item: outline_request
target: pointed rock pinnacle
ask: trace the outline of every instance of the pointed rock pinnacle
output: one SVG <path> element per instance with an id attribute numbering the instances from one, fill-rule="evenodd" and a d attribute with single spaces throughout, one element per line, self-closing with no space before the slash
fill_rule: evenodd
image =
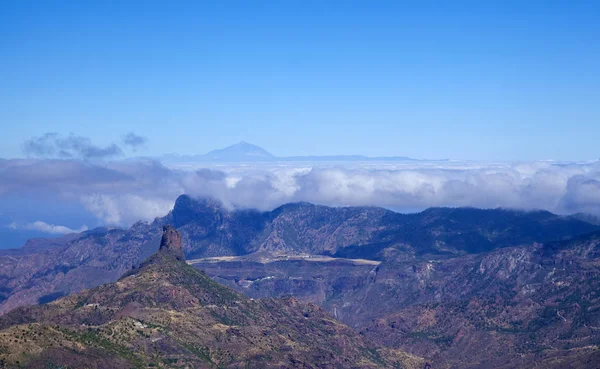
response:
<path id="1" fill-rule="evenodd" d="M 165 252 L 179 260 L 184 261 L 185 257 L 182 247 L 182 242 L 180 233 L 173 227 L 169 225 L 165 225 L 163 228 L 163 233 L 159 250 L 161 252 Z"/>

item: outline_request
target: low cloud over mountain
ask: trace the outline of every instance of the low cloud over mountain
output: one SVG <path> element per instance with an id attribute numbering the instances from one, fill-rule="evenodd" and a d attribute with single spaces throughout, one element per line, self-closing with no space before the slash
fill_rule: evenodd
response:
<path id="1" fill-rule="evenodd" d="M 78 229 L 72 229 L 64 226 L 58 225 L 49 224 L 42 221 L 36 221 L 31 223 L 20 225 L 15 222 L 11 223 L 8 227 L 12 229 L 23 229 L 44 232 L 42 233 L 57 234 L 62 234 L 77 233 L 85 231 L 88 229 L 85 225 Z"/>
<path id="2" fill-rule="evenodd" d="M 329 205 L 377 205 L 401 211 L 412 211 L 434 206 L 470 206 L 486 208 L 503 207 L 525 209 L 544 209 L 559 213 L 585 212 L 600 215 L 600 163 L 564 164 L 541 162 L 514 164 L 496 164 L 439 162 L 356 164 L 342 166 L 277 164 L 237 165 L 190 169 L 171 168 L 152 160 L 120 161 L 93 163 L 76 160 L 48 160 L 15 159 L 0 161 L 0 199 L 36 198 L 40 209 L 27 209 L 31 219 L 20 220 L 18 224 L 28 224 L 41 219 L 35 213 L 44 208 L 49 200 L 70 204 L 98 220 L 98 224 L 127 225 L 139 220 L 149 220 L 169 212 L 177 195 L 185 193 L 195 196 L 210 196 L 222 201 L 226 206 L 270 209 L 287 202 L 304 201 Z M 12 201 L 0 214 L 14 213 L 18 202 Z M 64 225 L 71 228 L 81 228 L 82 221 Z M 64 224 L 50 219 L 40 220 L 52 224 Z"/>

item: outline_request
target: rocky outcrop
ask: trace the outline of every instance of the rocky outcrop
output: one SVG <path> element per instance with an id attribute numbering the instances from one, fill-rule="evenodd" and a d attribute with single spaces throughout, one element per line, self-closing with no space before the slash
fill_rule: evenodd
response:
<path id="1" fill-rule="evenodd" d="M 161 241 L 159 248 L 159 252 L 164 253 L 170 255 L 174 257 L 180 261 L 184 261 L 185 257 L 182 246 L 182 242 L 180 233 L 173 227 L 169 225 L 165 225 L 163 228 L 163 233 Z"/>

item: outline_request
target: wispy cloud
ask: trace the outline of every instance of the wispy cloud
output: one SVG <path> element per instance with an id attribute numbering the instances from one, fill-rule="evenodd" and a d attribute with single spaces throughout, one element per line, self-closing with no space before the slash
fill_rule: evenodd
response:
<path id="1" fill-rule="evenodd" d="M 105 159 L 123 155 L 121 148 L 114 143 L 104 147 L 93 144 L 90 138 L 76 135 L 72 133 L 65 137 L 62 136 L 57 133 L 46 133 L 41 136 L 32 138 L 24 142 L 23 147 L 24 153 L 29 156 L 41 158 L 51 158 L 72 159 L 76 158 L 85 159 Z"/>
<path id="2" fill-rule="evenodd" d="M 132 132 L 130 132 L 125 135 L 124 135 L 122 139 L 124 145 L 131 147 L 133 151 L 137 151 L 138 148 L 142 147 L 146 144 L 148 140 L 146 137 L 138 135 Z"/>

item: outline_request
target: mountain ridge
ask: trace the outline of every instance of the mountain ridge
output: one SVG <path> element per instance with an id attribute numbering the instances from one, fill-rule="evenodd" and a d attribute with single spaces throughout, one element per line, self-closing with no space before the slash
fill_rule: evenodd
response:
<path id="1" fill-rule="evenodd" d="M 50 247 L 36 252 L 0 251 L 0 281 L 4 287 L 0 289 L 0 313 L 20 305 L 45 301 L 76 291 L 117 280 L 123 273 L 139 263 L 158 249 L 163 225 L 172 224 L 182 233 L 182 248 L 187 257 L 193 259 L 215 256 L 241 256 L 256 253 L 277 254 L 311 254 L 353 259 L 382 260 L 397 252 L 409 255 L 435 255 L 447 258 L 526 243 L 553 241 L 588 233 L 600 228 L 579 220 L 545 213 L 541 219 L 539 214 L 501 210 L 453 209 L 436 209 L 414 214 L 403 214 L 380 208 L 364 207 L 335 208 L 308 204 L 288 204 L 266 213 L 254 210 L 227 210 L 218 202 L 206 198 L 197 200 L 183 194 L 178 198 L 172 211 L 151 223 L 137 223 L 128 229 L 102 229 L 56 243 Z"/>
<path id="2" fill-rule="evenodd" d="M 325 162 L 329 161 L 334 162 L 338 161 L 345 162 L 378 161 L 421 161 L 421 160 L 403 156 L 372 157 L 363 155 L 319 155 L 279 157 L 272 154 L 262 147 L 242 141 L 241 142 L 219 149 L 215 149 L 210 151 L 205 154 L 187 155 L 175 154 L 166 154 L 159 157 L 160 160 L 172 163 L 197 162 Z M 430 161 L 448 161 L 445 159 L 440 160 L 427 160 Z"/>
<path id="3" fill-rule="evenodd" d="M 377 347 L 349 328 L 334 320 L 317 306 L 303 303 L 293 298 L 254 300 L 218 284 L 203 273 L 178 259 L 177 252 L 181 251 L 179 233 L 173 228 L 165 225 L 159 250 L 138 267 L 111 284 L 104 285 L 42 305 L 18 308 L 0 317 L 0 365 L 7 368 L 29 367 L 34 368 L 79 367 L 102 368 L 145 368 L 150 367 L 173 368 L 189 367 L 202 368 L 374 368 L 421 368 L 424 360 L 400 351 Z"/>

